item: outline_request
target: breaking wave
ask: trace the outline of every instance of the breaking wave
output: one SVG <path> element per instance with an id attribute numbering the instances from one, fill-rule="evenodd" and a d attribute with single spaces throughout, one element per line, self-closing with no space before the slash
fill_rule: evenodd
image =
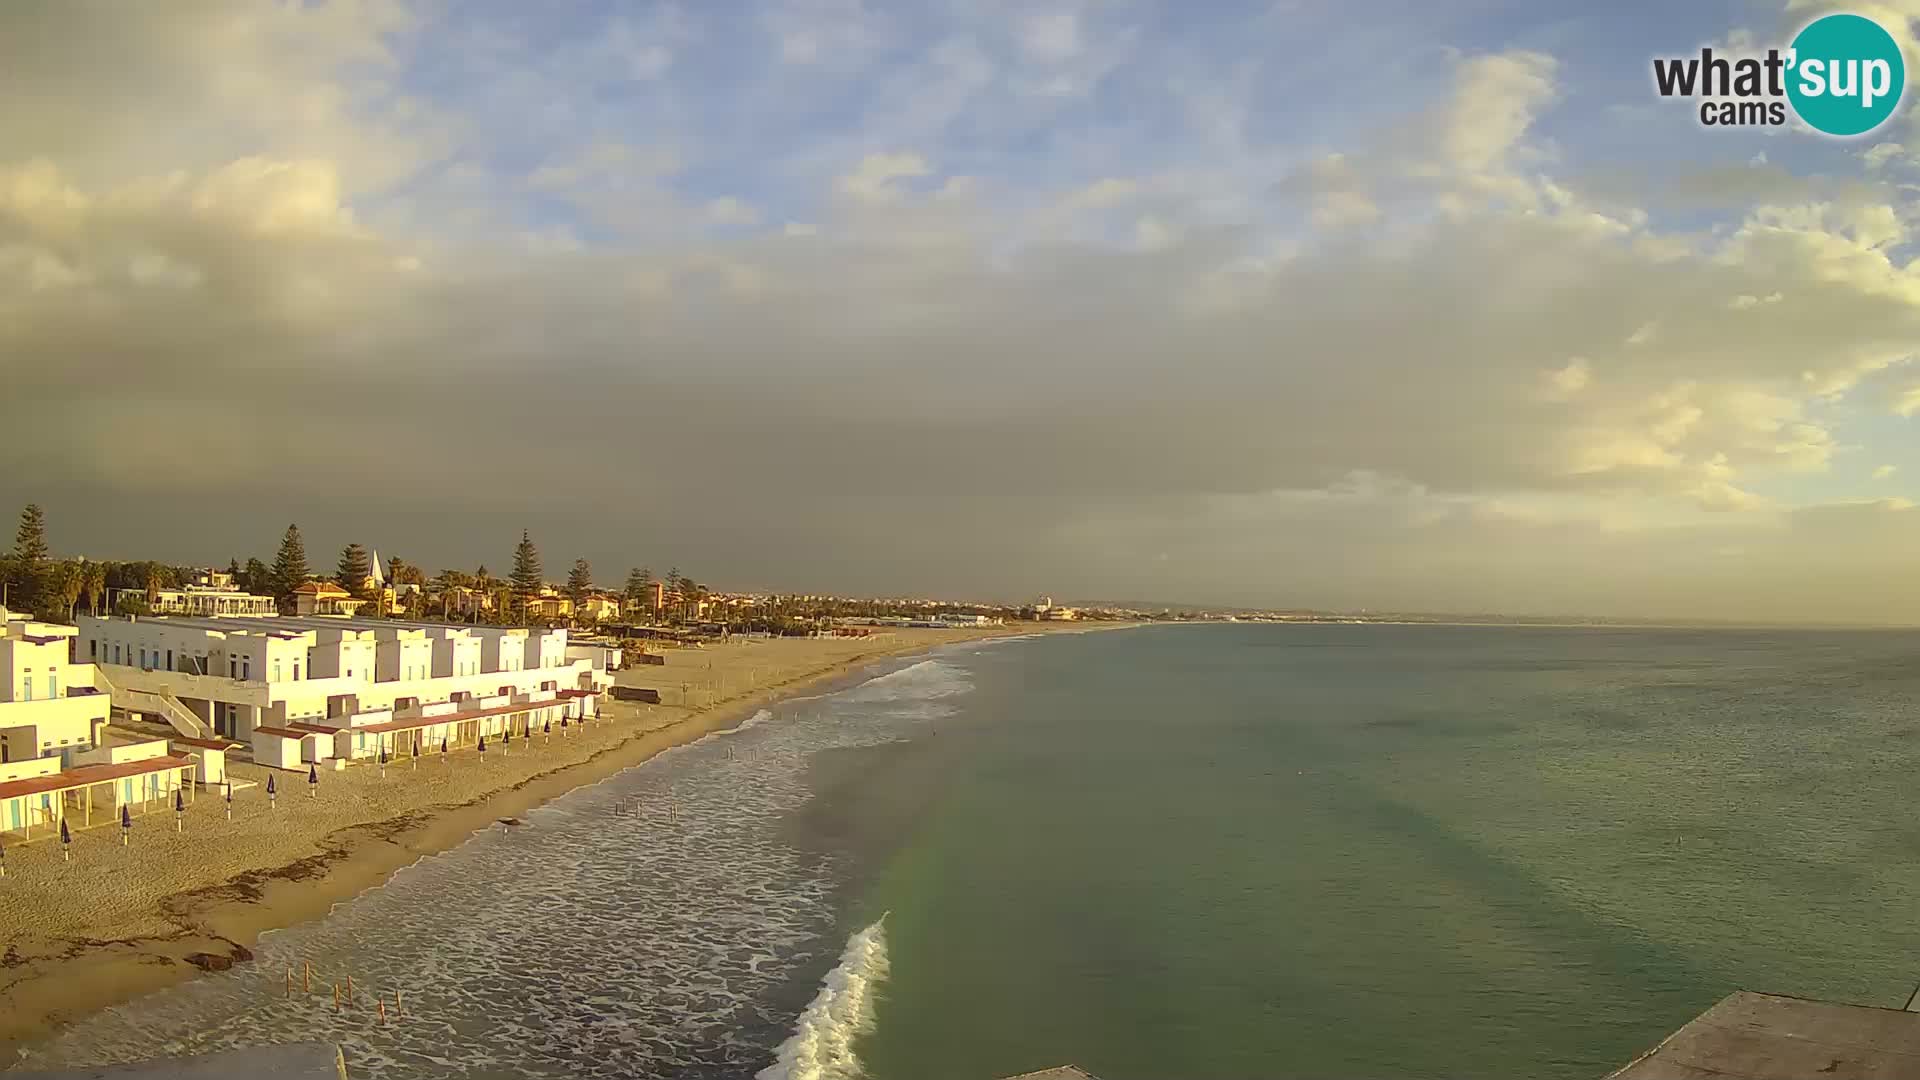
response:
<path id="1" fill-rule="evenodd" d="M 856 1038 L 872 1028 L 875 992 L 890 970 L 882 918 L 850 939 L 838 965 L 829 973 L 817 995 L 798 1019 L 793 1033 L 775 1050 L 776 1062 L 756 1074 L 756 1080 L 851 1080 L 863 1073 L 854 1048 Z"/>

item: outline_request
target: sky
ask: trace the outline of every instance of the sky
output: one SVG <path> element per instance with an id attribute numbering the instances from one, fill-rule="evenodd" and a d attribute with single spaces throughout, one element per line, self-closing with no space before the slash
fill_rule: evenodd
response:
<path id="1" fill-rule="evenodd" d="M 1485 0 L 580 2 L 16 0 L 0 12 L 0 506 L 42 503 L 57 552 L 205 564 L 272 555 L 287 522 L 300 523 L 316 566 L 351 540 L 425 566 L 504 569 L 525 527 L 556 577 L 583 556 L 604 583 L 673 566 L 717 588 L 1326 608 L 1920 622 L 1920 264 L 1920 109 L 1852 141 L 1787 128 L 1712 130 L 1652 89 L 1652 58 L 1784 43 L 1830 2 Z M 1914 67 L 1920 0 L 1848 6 L 1894 30 Z"/>

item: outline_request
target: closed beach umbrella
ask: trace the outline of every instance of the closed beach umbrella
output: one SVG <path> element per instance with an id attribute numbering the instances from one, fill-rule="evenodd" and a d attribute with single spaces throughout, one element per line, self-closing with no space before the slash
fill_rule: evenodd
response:
<path id="1" fill-rule="evenodd" d="M 387 748 L 382 744 L 379 754 L 379 763 L 381 775 L 384 778 L 388 757 Z"/>
<path id="2" fill-rule="evenodd" d="M 4 851 L 4 845 L 0 843 L 0 878 L 4 878 L 5 874 Z"/>
<path id="3" fill-rule="evenodd" d="M 543 734 L 550 737 L 552 726 L 550 717 L 543 722 Z"/>
<path id="4" fill-rule="evenodd" d="M 317 797 L 317 786 L 319 782 L 317 771 L 317 762 L 311 764 L 308 780 L 310 794 L 310 798 Z"/>
<path id="5" fill-rule="evenodd" d="M 510 725 L 503 733 L 502 742 L 502 749 L 503 755 L 509 750 L 512 738 Z"/>
<path id="6" fill-rule="evenodd" d="M 484 754 L 487 748 L 485 736 L 481 735 L 479 739 L 477 748 L 480 753 Z"/>
<path id="7" fill-rule="evenodd" d="M 130 814 L 126 805 L 122 805 L 121 810 L 121 825 L 122 831 L 123 847 L 129 845 L 131 827 Z"/>
<path id="8" fill-rule="evenodd" d="M 232 813 L 232 788 L 230 780 L 225 783 L 224 800 L 227 820 L 231 821 Z"/>
<path id="9" fill-rule="evenodd" d="M 444 764 L 446 760 L 446 756 L 448 752 L 448 742 L 447 738 L 443 736 L 440 749 L 440 753 Z"/>
<path id="10" fill-rule="evenodd" d="M 182 788 L 176 788 L 175 793 L 176 827 L 176 833 L 183 831 L 184 800 Z"/>
<path id="11" fill-rule="evenodd" d="M 70 850 L 71 838 L 66 819 L 62 817 L 60 830 L 64 861 L 70 859 Z M 123 818 L 125 813 L 125 807 L 123 806 Z"/>
<path id="12" fill-rule="evenodd" d="M 276 787 L 274 775 L 270 773 L 267 780 L 266 791 L 270 801 L 270 810 L 275 806 Z"/>

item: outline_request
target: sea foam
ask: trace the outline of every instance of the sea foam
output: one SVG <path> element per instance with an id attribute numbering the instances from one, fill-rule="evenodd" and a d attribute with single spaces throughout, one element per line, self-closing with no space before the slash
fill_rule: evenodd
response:
<path id="1" fill-rule="evenodd" d="M 827 976 L 817 995 L 799 1017 L 794 1031 L 776 1050 L 776 1062 L 756 1074 L 757 1080 L 850 1080 L 863 1074 L 854 1047 L 857 1037 L 872 1028 L 875 992 L 889 971 L 883 918 L 850 938 L 839 963 Z"/>

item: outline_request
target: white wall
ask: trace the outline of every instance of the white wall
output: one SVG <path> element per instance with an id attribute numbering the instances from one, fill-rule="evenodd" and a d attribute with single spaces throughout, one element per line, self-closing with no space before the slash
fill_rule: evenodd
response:
<path id="1" fill-rule="evenodd" d="M 434 643 L 421 635 L 377 641 L 375 671 L 378 681 L 407 681 L 430 678 L 434 675 Z"/>

